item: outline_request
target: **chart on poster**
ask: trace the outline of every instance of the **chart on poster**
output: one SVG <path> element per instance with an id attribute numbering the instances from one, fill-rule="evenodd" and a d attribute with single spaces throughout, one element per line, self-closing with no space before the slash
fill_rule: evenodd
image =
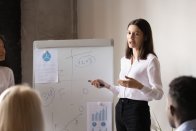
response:
<path id="1" fill-rule="evenodd" d="M 112 131 L 112 103 L 110 102 L 88 102 L 87 105 L 87 131 Z"/>

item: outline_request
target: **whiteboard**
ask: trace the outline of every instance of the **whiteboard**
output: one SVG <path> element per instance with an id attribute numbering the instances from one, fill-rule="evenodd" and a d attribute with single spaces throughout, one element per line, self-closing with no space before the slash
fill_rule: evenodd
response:
<path id="1" fill-rule="evenodd" d="M 99 89 L 92 87 L 88 81 L 88 80 L 100 78 L 108 82 L 109 83 L 113 83 L 113 41 L 109 39 L 79 39 L 75 40 L 56 40 L 38 41 L 34 41 L 33 46 L 33 87 L 40 92 L 42 100 L 45 124 L 45 131 L 87 131 L 87 102 L 113 102 L 113 94 L 105 88 Z M 35 83 L 35 62 L 37 57 L 40 57 L 36 53 L 36 51 L 41 50 L 48 50 L 53 49 L 57 51 L 58 71 L 58 82 L 40 83 Z"/>

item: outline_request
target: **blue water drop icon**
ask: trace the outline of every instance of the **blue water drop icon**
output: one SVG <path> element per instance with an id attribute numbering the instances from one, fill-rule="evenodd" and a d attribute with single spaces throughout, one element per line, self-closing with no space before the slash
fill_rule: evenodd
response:
<path id="1" fill-rule="evenodd" d="M 43 57 L 42 55 L 43 60 L 47 62 L 48 61 L 50 61 L 51 57 L 51 56 L 50 52 L 46 51 L 43 55 Z"/>

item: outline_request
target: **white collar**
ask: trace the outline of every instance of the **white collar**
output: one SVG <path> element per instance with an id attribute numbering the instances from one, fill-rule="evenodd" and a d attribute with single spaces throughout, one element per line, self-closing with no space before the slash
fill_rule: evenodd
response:
<path id="1" fill-rule="evenodd" d="M 194 120 L 186 121 L 179 126 L 176 131 L 196 131 L 196 119 L 192 119 Z"/>

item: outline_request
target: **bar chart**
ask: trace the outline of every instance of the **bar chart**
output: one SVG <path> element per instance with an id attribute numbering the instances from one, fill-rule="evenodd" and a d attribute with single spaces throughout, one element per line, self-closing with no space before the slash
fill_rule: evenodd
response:
<path id="1" fill-rule="evenodd" d="M 86 131 L 112 131 L 112 103 L 110 102 L 89 102 L 87 105 L 87 128 L 88 130 Z"/>

